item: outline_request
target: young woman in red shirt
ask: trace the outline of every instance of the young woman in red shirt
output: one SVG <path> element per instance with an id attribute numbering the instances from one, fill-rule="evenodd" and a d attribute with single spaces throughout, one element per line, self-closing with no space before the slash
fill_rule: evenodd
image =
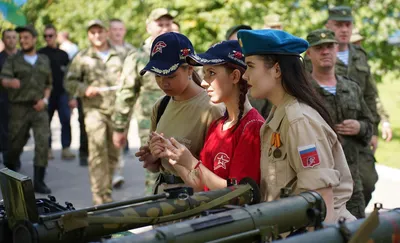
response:
<path id="1" fill-rule="evenodd" d="M 265 120 L 249 103 L 247 96 L 249 84 L 241 77 L 246 69 L 244 58 L 238 41 L 233 40 L 218 43 L 202 54 L 188 56 L 188 63 L 192 65 L 203 66 L 204 74 L 204 79 L 201 84 L 207 91 L 213 103 L 224 103 L 226 107 L 225 115 L 211 124 L 207 133 L 206 140 L 199 159 L 192 155 L 188 149 L 173 138 L 167 139 L 160 134 L 153 133 L 150 148 L 153 154 L 158 157 L 169 158 L 169 160 L 186 184 L 192 187 L 197 191 L 206 190 L 213 190 L 227 187 L 229 178 L 239 181 L 248 176 L 259 183 L 260 179 L 260 129 Z"/>

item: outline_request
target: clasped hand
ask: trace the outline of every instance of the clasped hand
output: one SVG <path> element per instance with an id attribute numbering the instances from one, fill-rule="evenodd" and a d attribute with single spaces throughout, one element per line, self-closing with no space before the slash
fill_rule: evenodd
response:
<path id="1" fill-rule="evenodd" d="M 186 167 L 188 167 L 193 158 L 193 156 L 189 150 L 185 146 L 181 144 L 173 138 L 166 139 L 161 132 L 161 135 L 156 132 L 152 132 L 150 136 L 150 141 L 149 146 L 151 154 L 156 157 L 161 158 L 165 158 L 169 159 L 169 162 L 172 166 L 177 164 Z"/>

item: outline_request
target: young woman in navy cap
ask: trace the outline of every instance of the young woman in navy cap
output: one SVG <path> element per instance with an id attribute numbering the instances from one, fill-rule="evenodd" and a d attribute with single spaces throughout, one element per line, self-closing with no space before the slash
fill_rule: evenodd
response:
<path id="1" fill-rule="evenodd" d="M 277 30 L 240 30 L 237 34 L 246 58 L 247 70 L 243 77 L 251 84 L 250 95 L 256 98 L 267 98 L 274 106 L 261 130 L 261 193 L 265 201 L 280 199 L 281 188 L 290 188 L 292 193 L 296 194 L 308 190 L 314 190 L 320 193 L 326 203 L 327 209 L 326 222 L 334 222 L 341 216 L 351 220 L 356 218 L 346 210 L 346 203 L 352 195 L 353 181 L 341 145 L 334 130 L 333 123 L 328 113 L 310 82 L 306 77 L 300 54 L 308 49 L 308 42 L 283 31 Z"/>
<path id="2" fill-rule="evenodd" d="M 152 141 L 160 157 L 168 158 L 186 184 L 192 187 L 197 191 L 220 189 L 228 186 L 228 179 L 235 179 L 239 182 L 246 177 L 251 177 L 258 185 L 260 178 L 260 129 L 264 121 L 263 117 L 251 106 L 247 98 L 248 84 L 242 77 L 246 69 L 244 58 L 238 41 L 232 40 L 218 43 L 214 45 L 205 53 L 196 55 L 189 55 L 188 60 L 190 64 L 203 66 L 204 78 L 202 85 L 207 91 L 214 104 L 224 103 L 226 107 L 225 115 L 213 122 L 209 128 L 204 146 L 200 154 L 200 160 L 195 156 L 183 145 L 172 138 L 168 140 L 154 135 Z"/>
<path id="3" fill-rule="evenodd" d="M 194 49 L 189 39 L 185 36 L 178 33 L 170 32 L 159 36 L 153 41 L 149 62 L 141 72 L 141 75 L 148 71 L 154 74 L 158 85 L 165 93 L 168 98 L 163 97 L 158 100 L 154 106 L 151 118 L 151 130 L 163 134 L 166 138 L 173 137 L 186 146 L 195 156 L 199 156 L 204 143 L 208 128 L 212 121 L 220 117 L 223 113 L 223 107 L 216 106 L 212 103 L 206 91 L 200 86 L 201 80 L 194 70 L 192 66 L 188 65 L 186 61 L 187 56 L 194 53 Z M 164 189 L 183 185 L 183 181 L 179 176 L 176 170 L 168 161 L 168 159 L 161 159 L 150 151 L 151 143 L 147 146 L 143 146 L 136 155 L 140 161 L 144 161 L 143 167 L 147 168 L 150 172 L 161 172 L 156 184 L 155 193 L 162 192 Z"/>

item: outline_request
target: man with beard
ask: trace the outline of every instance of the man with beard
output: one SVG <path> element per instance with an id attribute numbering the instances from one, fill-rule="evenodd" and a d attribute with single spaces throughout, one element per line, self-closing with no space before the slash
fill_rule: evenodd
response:
<path id="1" fill-rule="evenodd" d="M 64 51 L 58 48 L 56 40 L 57 36 L 57 31 L 53 25 L 46 25 L 44 32 L 44 36 L 47 46 L 37 52 L 47 55 L 51 62 L 53 86 L 48 106 L 49 120 L 50 124 L 56 109 L 58 114 L 61 125 L 61 137 L 62 151 L 61 156 L 63 160 L 73 160 L 76 156 L 70 151 L 71 139 L 71 126 L 70 124 L 71 110 L 68 105 L 69 99 L 64 87 L 64 75 L 69 62 L 68 54 Z M 51 134 L 49 137 L 49 149 L 48 160 L 54 159 L 54 157 L 51 148 Z"/>
<path id="2" fill-rule="evenodd" d="M 112 201 L 112 177 L 119 158 L 120 152 L 113 144 L 112 136 L 113 132 L 111 117 L 114 108 L 115 96 L 115 90 L 118 86 L 123 63 L 121 55 L 107 40 L 107 29 L 101 20 L 93 20 L 88 23 L 87 30 L 88 38 L 91 44 L 89 48 L 79 52 L 72 61 L 66 76 L 65 83 L 66 89 L 71 97 L 82 97 L 84 120 L 88 139 L 89 155 L 88 162 L 93 202 L 96 205 L 107 203 Z"/>
<path id="3" fill-rule="evenodd" d="M 0 90 L 0 108 L 1 106 L 0 113 L 0 163 L 4 160 L 7 152 L 8 134 L 8 96 L 6 90 Z M 2 40 L 4 44 L 4 50 L 0 54 L 0 70 L 1 70 L 8 56 L 16 54 L 17 52 L 16 43 L 17 45 L 17 33 L 12 29 L 5 29 L 2 34 Z M 16 169 L 18 170 L 20 166 L 20 161 L 17 162 Z"/>
<path id="4" fill-rule="evenodd" d="M 4 165 L 12 170 L 16 170 L 17 163 L 29 136 L 29 130 L 32 129 L 35 142 L 34 161 L 34 186 L 35 192 L 47 194 L 51 193 L 51 191 L 44 182 L 45 171 L 48 163 L 48 140 L 49 132 L 47 106 L 51 90 L 52 78 L 50 62 L 46 55 L 37 54 L 35 47 L 37 39 L 37 33 L 32 25 L 15 28 L 19 34 L 20 44 L 22 52 L 15 54 L 7 59 L 1 72 L 1 83 L 3 88 L 7 89 L 10 109 L 9 124 L 8 151 Z"/>

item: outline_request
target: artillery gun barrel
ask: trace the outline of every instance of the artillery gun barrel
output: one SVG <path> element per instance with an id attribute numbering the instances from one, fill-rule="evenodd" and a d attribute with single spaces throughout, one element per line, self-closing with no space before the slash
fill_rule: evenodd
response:
<path id="1" fill-rule="evenodd" d="M 91 212 L 115 208 L 123 206 L 131 205 L 136 204 L 143 202 L 162 199 L 168 197 L 168 193 L 162 193 L 164 194 L 160 194 L 148 196 L 140 198 L 131 199 L 118 202 L 114 202 L 105 204 L 98 205 L 91 207 L 83 208 L 78 210 L 70 211 L 74 213 L 79 212 Z M 50 215 L 42 215 L 38 218 L 42 221 L 52 220 L 68 214 L 68 211 L 64 212 L 55 213 Z"/>
<path id="2" fill-rule="evenodd" d="M 368 227 L 363 227 L 364 222 L 368 220 L 368 218 L 346 223 L 346 222 L 339 223 L 338 225 L 332 225 L 320 230 L 291 237 L 275 242 L 278 243 L 318 243 L 322 242 L 327 243 L 336 243 L 359 242 L 400 242 L 400 208 L 398 209 L 394 209 L 390 211 L 379 213 L 375 229 L 368 229 Z M 366 239 L 357 239 L 353 238 L 357 232 L 360 233 L 360 237 L 366 237 Z"/>
<path id="3" fill-rule="evenodd" d="M 107 243 L 149 242 L 153 243 L 170 242 L 188 242 L 192 243 L 203 242 L 250 242 L 257 240 L 262 242 L 271 239 L 279 239 L 279 234 L 304 227 L 317 225 L 324 220 L 326 213 L 326 205 L 322 198 L 317 192 L 309 191 L 293 196 L 270 202 L 261 203 L 203 217 L 161 227 L 157 227 L 150 231 L 139 234 L 108 240 Z"/>
<path id="4" fill-rule="evenodd" d="M 193 196 L 181 195 L 177 198 L 161 200 L 133 205 L 129 205 L 113 208 L 91 212 L 79 211 L 68 211 L 60 217 L 50 220 L 41 220 L 37 223 L 31 223 L 28 221 L 19 221 L 13 228 L 13 242 L 36 243 L 56 243 L 85 242 L 98 240 L 103 236 L 120 232 L 135 228 L 167 222 L 175 220 L 188 218 L 200 214 L 206 210 L 220 208 L 226 205 L 242 205 L 246 204 L 257 203 L 254 197 L 259 194 L 258 189 L 251 185 L 246 184 L 244 185 L 237 185 L 222 189 L 213 191 L 195 193 Z"/>

